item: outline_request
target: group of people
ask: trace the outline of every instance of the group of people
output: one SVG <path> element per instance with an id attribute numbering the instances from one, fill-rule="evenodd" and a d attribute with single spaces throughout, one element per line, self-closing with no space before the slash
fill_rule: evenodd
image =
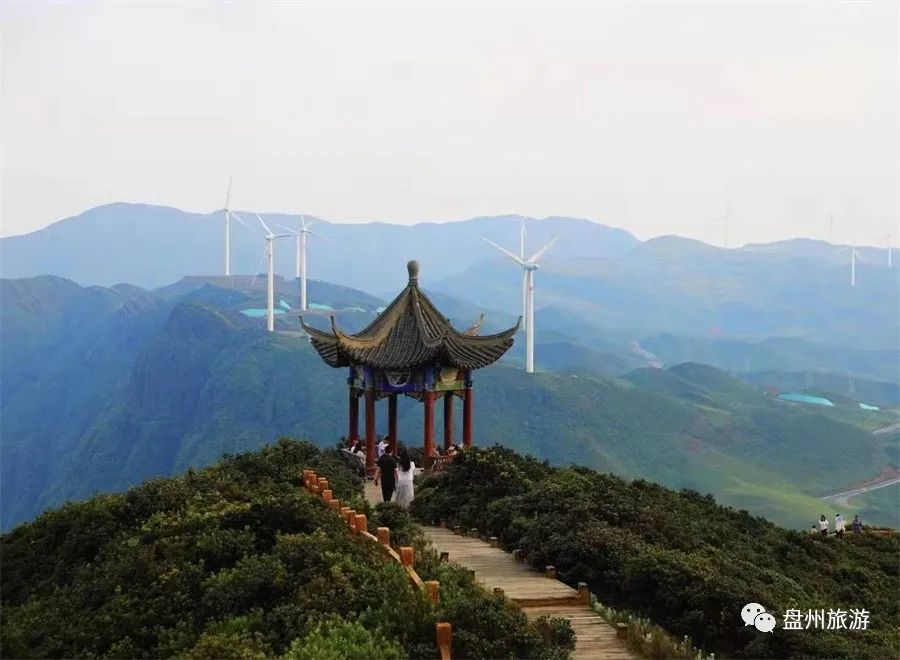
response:
<path id="1" fill-rule="evenodd" d="M 383 501 L 395 501 L 404 509 L 408 508 L 414 496 L 413 478 L 416 467 L 405 447 L 401 447 L 395 456 L 391 454 L 389 450 L 391 443 L 389 436 L 378 436 L 378 441 L 376 445 L 376 473 L 374 482 L 376 486 L 381 485 Z M 342 438 L 340 443 L 352 454 L 365 457 L 366 451 L 365 444 L 359 440 L 352 441 Z M 364 468 L 360 475 L 365 476 Z"/>
<path id="2" fill-rule="evenodd" d="M 810 529 L 810 534 L 819 534 L 823 537 L 827 537 L 829 533 L 829 522 L 824 514 L 822 514 L 817 525 L 815 523 Z M 845 521 L 842 513 L 836 513 L 834 522 L 835 534 L 838 537 L 842 537 L 845 531 Z M 862 529 L 862 522 L 856 514 L 850 526 L 852 531 L 856 534 L 861 533 Z"/>
<path id="3" fill-rule="evenodd" d="M 387 451 L 388 443 L 379 443 L 374 484 L 381 486 L 383 502 L 395 501 L 404 509 L 408 508 L 414 497 L 414 487 L 413 480 L 416 467 L 405 447 L 400 447 L 396 457 Z"/>

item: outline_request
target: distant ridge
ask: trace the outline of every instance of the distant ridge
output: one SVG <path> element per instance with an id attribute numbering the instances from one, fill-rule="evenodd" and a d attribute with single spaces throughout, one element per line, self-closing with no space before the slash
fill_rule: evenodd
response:
<path id="1" fill-rule="evenodd" d="M 888 270 L 885 249 L 859 248 L 855 288 L 851 288 L 848 256 L 844 247 L 808 239 L 795 239 L 728 250 L 683 237 L 661 236 L 642 243 L 628 232 L 579 218 L 550 217 L 527 222 L 527 251 L 559 235 L 559 240 L 542 260 L 536 324 L 540 337 L 557 340 L 542 329 L 544 309 L 555 309 L 572 316 L 574 326 L 594 327 L 617 333 L 631 332 L 625 341 L 663 333 L 755 343 L 777 336 L 858 349 L 895 349 L 900 335 L 900 270 Z M 197 214 L 148 204 L 109 204 L 59 222 L 32 234 L 0 239 L 0 275 L 5 277 L 62 276 L 83 284 L 108 286 L 124 282 L 151 290 L 188 277 L 217 277 L 223 270 L 224 235 L 222 213 Z M 508 245 L 517 235 L 513 216 L 492 216 L 454 222 L 399 225 L 387 223 L 339 224 L 320 221 L 318 232 L 329 241 L 309 241 L 309 276 L 391 299 L 405 283 L 401 269 L 387 267 L 388 262 L 421 261 L 426 275 L 422 285 L 431 293 L 444 293 L 473 306 L 517 317 L 521 312 L 521 274 L 480 238 Z M 263 270 L 263 241 L 254 224 L 232 223 L 232 271 L 247 281 Z M 275 271 L 288 284 L 294 280 L 294 244 L 286 241 L 276 244 Z M 265 214 L 271 225 L 293 225 L 297 218 L 286 214 Z M 246 221 L 253 220 L 251 212 L 239 211 Z"/>

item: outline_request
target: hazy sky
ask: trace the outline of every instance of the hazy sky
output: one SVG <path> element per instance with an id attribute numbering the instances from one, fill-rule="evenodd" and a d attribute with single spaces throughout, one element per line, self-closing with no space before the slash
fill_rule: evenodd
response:
<path id="1" fill-rule="evenodd" d="M 596 3 L 589 5 L 370 3 L 64 3 L 0 1 L 2 235 L 23 233 L 102 203 L 139 200 L 203 212 L 222 207 L 229 172 L 234 175 L 234 204 L 241 208 L 307 212 L 338 221 L 382 220 L 408 222 L 504 213 L 579 215 L 629 229 L 640 237 L 676 233 L 722 244 L 722 216 L 730 203 L 732 244 L 801 235 L 829 238 L 828 213 L 837 214 L 836 240 L 883 244 L 900 217 L 900 88 L 898 84 L 898 3 Z"/>

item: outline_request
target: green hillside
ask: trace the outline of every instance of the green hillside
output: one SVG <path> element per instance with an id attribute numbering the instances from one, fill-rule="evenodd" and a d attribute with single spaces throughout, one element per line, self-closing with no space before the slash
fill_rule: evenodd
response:
<path id="1" fill-rule="evenodd" d="M 894 519 L 887 522 L 891 527 L 900 528 L 900 484 L 894 484 L 865 493 L 851 498 L 851 503 L 859 508 L 862 519 L 870 517 L 874 514 L 878 519 L 878 512 L 894 511 Z"/>
<path id="2" fill-rule="evenodd" d="M 900 384 L 875 380 L 848 377 L 846 374 L 830 373 L 819 373 L 773 370 L 753 373 L 742 373 L 741 377 L 746 380 L 787 391 L 795 391 L 815 388 L 828 393 L 827 397 L 833 399 L 838 396 L 845 396 L 866 403 L 883 407 L 900 407 Z"/>
<path id="3" fill-rule="evenodd" d="M 884 659 L 900 655 L 898 537 L 880 537 L 869 532 L 828 538 L 785 529 L 759 517 L 717 504 L 713 498 L 690 490 L 676 492 L 642 480 L 630 482 L 580 467 L 560 469 L 499 447 L 466 451 L 443 472 L 420 481 L 411 512 L 424 521 L 441 519 L 497 537 L 506 549 L 523 549 L 528 562 L 538 568 L 552 564 L 567 583 L 586 582 L 603 603 L 644 615 L 676 635 L 689 635 L 694 643 L 719 657 L 776 658 L 799 657 Z M 784 613 L 789 609 L 867 609 L 870 616 L 867 630 L 784 630 Z M 759 603 L 777 618 L 777 630 L 767 635 L 743 624 L 739 611 L 748 602 Z"/>
<path id="4" fill-rule="evenodd" d="M 314 438 L 328 446 L 346 433 L 345 373 L 326 367 L 301 335 L 262 332 L 259 322 L 236 313 L 235 292 L 204 284 L 174 298 L 137 291 L 84 288 L 76 287 L 56 300 L 100 299 L 104 305 L 76 304 L 68 316 L 49 309 L 25 315 L 27 301 L 47 296 L 4 296 L 3 330 L 9 346 L 34 346 L 3 355 L 4 396 L 0 404 L 0 509 L 4 529 L 73 498 L 128 487 L 152 476 L 166 476 L 213 462 L 224 453 L 258 448 L 264 439 L 282 434 Z M 560 464 L 575 463 L 715 495 L 723 501 L 791 526 L 806 527 L 823 511 L 820 497 L 878 474 L 897 461 L 895 442 L 864 430 L 864 422 L 883 414 L 837 408 L 824 411 L 774 402 L 755 387 L 706 366 L 687 364 L 667 370 L 639 370 L 622 381 L 584 373 L 539 373 L 526 378 L 518 368 L 499 365 L 476 374 L 475 430 L 477 444 L 501 443 Z M 400 439 L 416 446 L 421 438 L 421 406 L 405 398 L 399 405 Z M 867 509 L 867 520 L 893 525 L 897 511 L 879 508 L 882 499 Z M 386 410 L 379 406 L 377 430 L 386 433 Z M 15 282 L 20 291 L 28 291 L 27 283 Z"/>
<path id="5" fill-rule="evenodd" d="M 285 658 L 289 660 L 342 657 L 384 659 L 438 657 L 434 634 L 436 621 L 450 621 L 454 629 L 454 652 L 457 657 L 524 657 L 562 660 L 571 648 L 571 632 L 566 623 L 554 620 L 529 623 L 523 613 L 503 598 L 486 594 L 463 569 L 438 562 L 433 552 L 422 552 L 416 568 L 424 578 L 441 581 L 440 604 L 429 603 L 411 583 L 402 567 L 373 544 L 355 539 L 338 515 L 298 486 L 298 473 L 306 466 L 328 475 L 335 495 L 367 512 L 372 526 L 402 521 L 406 515 L 392 505 L 373 513 L 361 499 L 361 484 L 333 457 L 308 444 L 284 439 L 258 452 L 231 457 L 211 467 L 175 478 L 153 480 L 131 490 L 66 505 L 0 537 L 2 620 L 0 651 L 3 657 L 96 657 Z"/>

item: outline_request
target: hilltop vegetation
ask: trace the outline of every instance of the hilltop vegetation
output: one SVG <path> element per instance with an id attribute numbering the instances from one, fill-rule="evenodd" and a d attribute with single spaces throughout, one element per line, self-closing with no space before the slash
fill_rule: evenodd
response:
<path id="1" fill-rule="evenodd" d="M 537 569 L 552 563 L 569 584 L 584 580 L 603 602 L 644 615 L 674 634 L 687 635 L 707 652 L 742 657 L 829 657 L 881 659 L 900 655 L 898 539 L 867 534 L 827 539 L 781 528 L 762 518 L 718 505 L 713 498 L 693 491 L 676 492 L 641 480 L 630 482 L 584 468 L 557 468 L 499 447 L 466 451 L 443 473 L 427 477 L 418 485 L 412 513 L 424 521 L 443 519 L 496 536 L 507 549 L 520 548 Z M 783 630 L 783 613 L 787 610 L 866 608 L 871 614 L 866 631 Z M 762 634 L 742 623 L 739 610 L 748 602 L 759 602 L 779 620 L 773 634 Z"/>
<path id="2" fill-rule="evenodd" d="M 571 634 L 562 622 L 530 622 L 505 600 L 483 592 L 463 570 L 447 566 L 423 568 L 441 573 L 441 603 L 429 604 L 400 567 L 373 544 L 354 539 L 339 516 L 298 486 L 297 474 L 306 466 L 329 475 L 332 489 L 344 502 L 360 497 L 360 483 L 338 461 L 311 445 L 284 439 L 258 452 L 234 456 L 199 472 L 191 470 L 179 478 L 153 480 L 131 490 L 70 504 L 0 537 L 2 624 L 0 652 L 5 657 L 113 657 L 268 658 L 283 655 L 291 659 L 332 657 L 337 648 L 347 657 L 404 658 L 439 657 L 434 638 L 434 622 L 449 620 L 454 624 L 454 653 L 461 657 L 514 657 L 562 659 L 571 647 Z M 395 509 L 380 512 L 394 520 L 405 515 Z"/>

